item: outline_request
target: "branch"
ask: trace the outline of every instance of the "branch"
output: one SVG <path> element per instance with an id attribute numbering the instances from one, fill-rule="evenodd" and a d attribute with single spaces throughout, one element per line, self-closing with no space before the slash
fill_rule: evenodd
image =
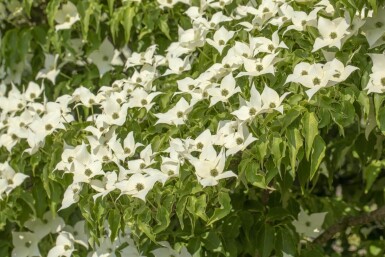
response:
<path id="1" fill-rule="evenodd" d="M 349 227 L 359 226 L 371 223 L 372 222 L 379 221 L 385 219 L 385 205 L 380 208 L 369 213 L 367 213 L 360 215 L 351 217 L 347 217 L 343 219 L 339 222 L 331 226 L 316 238 L 312 243 L 314 246 L 315 244 L 322 245 L 324 244 L 328 241 L 337 233 L 342 231 Z"/>

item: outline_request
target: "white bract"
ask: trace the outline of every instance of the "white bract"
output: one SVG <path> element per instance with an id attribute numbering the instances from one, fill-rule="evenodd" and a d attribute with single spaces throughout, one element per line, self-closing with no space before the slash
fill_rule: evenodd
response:
<path id="1" fill-rule="evenodd" d="M 2 200 L 2 195 L 5 193 L 7 195 L 17 187 L 21 185 L 28 176 L 22 173 L 18 173 L 6 162 L 4 163 L 0 163 L 0 200 Z"/>
<path id="2" fill-rule="evenodd" d="M 159 113 L 154 115 L 159 119 L 156 123 L 156 124 L 163 123 L 172 125 L 176 125 L 176 126 L 184 124 L 187 118 L 188 113 L 190 112 L 193 106 L 193 105 L 188 103 L 184 98 L 181 98 L 177 103 L 175 106 L 165 113 Z"/>
<path id="3" fill-rule="evenodd" d="M 325 217 L 327 213 L 326 212 L 318 213 L 314 213 L 310 215 L 308 214 L 301 208 L 301 210 L 299 214 L 298 215 L 298 219 L 292 222 L 297 232 L 307 237 L 314 238 L 318 236 L 321 233 L 322 229 L 322 225 L 324 221 Z"/>
<path id="4" fill-rule="evenodd" d="M 62 8 L 57 11 L 54 18 L 57 23 L 58 23 L 55 27 L 56 30 L 64 30 L 69 29 L 71 28 L 73 24 L 80 20 L 80 16 L 79 15 L 76 6 L 70 1 L 68 1 L 64 4 L 63 4 Z"/>
<path id="5" fill-rule="evenodd" d="M 269 112 L 272 110 L 275 110 L 283 114 L 283 109 L 282 102 L 289 93 L 287 92 L 280 97 L 277 92 L 266 85 L 261 95 L 253 85 L 251 88 L 250 97 L 250 101 L 244 101 L 241 108 L 231 113 L 234 115 L 241 121 L 247 121 L 251 120 L 259 114 Z"/>
<path id="6" fill-rule="evenodd" d="M 340 49 L 342 45 L 342 39 L 351 32 L 348 31 L 349 25 L 344 18 L 340 17 L 333 20 L 331 20 L 321 17 L 319 17 L 317 26 L 318 30 L 322 37 L 317 37 L 314 43 L 312 53 L 326 46 L 331 47 L 336 47 Z"/>
<path id="7" fill-rule="evenodd" d="M 222 26 L 221 28 L 217 30 L 214 34 L 213 39 L 207 39 L 207 43 L 214 47 L 221 55 L 223 50 L 226 46 L 228 41 L 234 36 L 235 32 L 233 31 L 229 31 L 224 27 Z"/>
<path id="8" fill-rule="evenodd" d="M 210 106 L 214 105 L 218 102 L 227 102 L 231 96 L 232 96 L 237 93 L 241 92 L 240 88 L 236 86 L 236 82 L 231 72 L 230 74 L 223 78 L 219 87 L 213 87 L 208 89 L 207 91 L 210 96 Z"/>
<path id="9" fill-rule="evenodd" d="M 219 180 L 226 178 L 233 177 L 238 177 L 235 173 L 231 171 L 224 171 L 226 159 L 225 151 L 222 149 L 218 155 L 217 153 L 212 145 L 208 145 L 207 147 L 203 148 L 201 154 L 199 155 L 199 159 L 194 157 L 190 157 L 189 161 L 192 163 L 195 169 L 195 173 L 197 177 L 200 184 L 205 187 L 208 186 L 213 186 L 217 185 Z"/>

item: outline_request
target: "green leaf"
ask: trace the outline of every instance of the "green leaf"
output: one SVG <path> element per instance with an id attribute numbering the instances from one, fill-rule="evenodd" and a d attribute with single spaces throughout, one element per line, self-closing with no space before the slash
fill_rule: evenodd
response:
<path id="1" fill-rule="evenodd" d="M 297 155 L 299 151 L 302 146 L 302 138 L 300 133 L 298 129 L 296 128 L 291 128 L 293 129 L 288 129 L 286 135 L 288 142 L 289 149 L 290 155 L 291 171 L 290 171 L 293 178 L 295 177 Z"/>
<path id="2" fill-rule="evenodd" d="M 189 199 L 186 209 L 194 216 L 200 217 L 202 220 L 207 221 L 208 219 L 206 212 L 207 202 L 206 195 L 204 194 L 198 197 L 194 196 L 190 196 Z"/>
<path id="3" fill-rule="evenodd" d="M 258 232 L 257 241 L 257 248 L 259 253 L 261 257 L 269 257 L 271 252 L 272 252 L 274 245 L 274 235 L 275 231 L 273 227 L 271 225 L 267 224 L 263 224 L 261 228 Z"/>
<path id="4" fill-rule="evenodd" d="M 59 7 L 61 0 L 53 0 L 48 2 L 46 10 L 47 13 L 48 23 L 51 27 L 54 27 L 54 18 L 57 11 Z"/>
<path id="5" fill-rule="evenodd" d="M 313 178 L 319 166 L 325 155 L 326 146 L 324 141 L 321 136 L 317 135 L 314 141 L 314 145 L 313 150 L 311 157 L 310 174 L 310 180 Z"/>
<path id="6" fill-rule="evenodd" d="M 374 103 L 372 98 L 370 98 L 369 103 L 370 105 L 368 119 L 367 124 L 365 130 L 365 137 L 368 141 L 370 134 L 377 125 L 375 111 Z"/>
<path id="7" fill-rule="evenodd" d="M 381 171 L 385 166 L 385 162 L 383 161 L 373 160 L 369 165 L 364 168 L 363 177 L 365 181 L 365 193 L 368 193 L 369 188 L 370 189 L 377 178 Z"/>
<path id="8" fill-rule="evenodd" d="M 232 208 L 231 204 L 231 200 L 229 194 L 224 192 L 220 192 L 218 196 L 218 200 L 221 207 L 215 209 L 213 214 L 208 221 L 207 225 L 209 226 L 210 225 L 219 220 L 223 218 L 229 214 Z"/>
<path id="9" fill-rule="evenodd" d="M 150 225 L 149 226 L 149 222 L 151 219 L 151 214 L 149 209 L 147 209 L 147 210 L 140 214 L 136 219 L 138 227 L 151 241 L 155 242 L 155 236 Z"/>
<path id="10" fill-rule="evenodd" d="M 303 133 L 305 141 L 306 157 L 309 160 L 310 155 L 315 137 L 318 135 L 318 121 L 316 116 L 315 113 L 311 113 L 307 112 L 304 116 L 302 121 L 303 127 Z"/>
<path id="11" fill-rule="evenodd" d="M 33 2 L 33 0 L 23 0 L 23 8 L 25 12 L 28 16 L 29 17 L 30 17 L 30 13 Z"/>
<path id="12" fill-rule="evenodd" d="M 166 208 L 162 206 L 157 209 L 156 217 L 157 223 L 158 224 L 154 227 L 153 232 L 156 234 L 164 230 L 169 226 L 170 222 L 170 214 Z"/>
<path id="13" fill-rule="evenodd" d="M 126 43 L 128 43 L 130 39 L 132 26 L 133 26 L 133 18 L 135 17 L 136 11 L 136 7 L 134 6 L 129 6 L 125 7 L 122 21 L 121 21 L 124 28 L 125 39 Z"/>
<path id="14" fill-rule="evenodd" d="M 159 27 L 160 29 L 165 35 L 169 40 L 171 40 L 170 31 L 167 21 L 168 21 L 168 16 L 166 15 L 164 15 L 160 17 L 159 22 Z"/>
<path id="15" fill-rule="evenodd" d="M 184 228 L 184 214 L 186 205 L 188 198 L 188 196 L 183 196 L 178 202 L 176 206 L 176 213 L 179 220 L 179 222 L 183 231 Z"/>
<path id="16" fill-rule="evenodd" d="M 245 166 L 244 170 L 247 181 L 253 185 L 254 186 L 265 189 L 267 188 L 267 185 L 265 180 L 265 176 L 259 173 L 260 169 L 260 168 L 257 162 L 255 161 L 250 161 Z"/>
<path id="17" fill-rule="evenodd" d="M 221 240 L 217 234 L 213 231 L 209 231 L 202 236 L 202 241 L 206 249 L 210 250 L 211 251 L 218 251 L 221 245 L 222 245 Z"/>
<path id="18" fill-rule="evenodd" d="M 117 236 L 119 231 L 120 225 L 121 216 L 119 210 L 115 209 L 114 209 L 110 211 L 108 217 L 108 222 L 110 227 L 111 233 L 111 241 L 113 241 L 116 237 Z"/>

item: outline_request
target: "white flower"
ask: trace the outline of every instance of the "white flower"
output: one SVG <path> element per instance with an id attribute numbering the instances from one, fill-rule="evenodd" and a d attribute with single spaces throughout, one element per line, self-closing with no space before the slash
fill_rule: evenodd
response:
<path id="1" fill-rule="evenodd" d="M 207 90 L 208 94 L 211 96 L 210 101 L 210 107 L 214 105 L 218 102 L 227 102 L 230 97 L 237 93 L 241 92 L 240 88 L 236 86 L 236 82 L 231 72 L 225 77 L 223 78 L 219 87 L 214 87 Z"/>
<path id="2" fill-rule="evenodd" d="M 179 2 L 182 3 L 189 4 L 190 0 L 157 0 L 157 1 L 159 4 L 161 9 L 164 9 L 165 7 L 169 8 L 173 8 L 173 6 Z"/>
<path id="3" fill-rule="evenodd" d="M 74 238 L 74 242 L 75 242 L 82 245 L 83 246 L 88 249 L 89 246 L 88 241 L 89 237 L 87 233 L 86 232 L 86 224 L 85 220 L 80 220 L 72 227 L 68 225 L 65 227 L 65 231 L 66 231 L 72 234 Z"/>
<path id="4" fill-rule="evenodd" d="M 241 72 L 236 76 L 239 77 L 248 75 L 249 76 L 260 76 L 268 73 L 273 74 L 274 74 L 274 66 L 273 62 L 275 58 L 276 54 L 268 54 L 262 58 L 252 59 L 244 58 L 244 67 L 246 71 L 247 72 Z"/>
<path id="5" fill-rule="evenodd" d="M 127 112 L 129 105 L 128 103 L 123 104 L 122 106 L 116 101 L 111 98 L 107 98 L 103 104 L 102 102 L 102 106 L 104 111 L 103 119 L 107 124 L 114 125 L 122 126 L 126 120 Z"/>
<path id="6" fill-rule="evenodd" d="M 287 12 L 290 7 L 290 17 L 293 24 L 287 27 L 287 28 L 284 33 L 284 34 L 289 31 L 292 30 L 300 31 L 304 31 L 307 26 L 309 26 L 316 27 L 317 23 L 317 16 L 318 12 L 322 9 L 321 7 L 315 8 L 308 14 L 304 12 L 300 11 L 294 11 L 292 7 L 290 5 L 286 5 L 286 10 Z"/>
<path id="7" fill-rule="evenodd" d="M 219 180 L 226 178 L 233 177 L 237 177 L 237 175 L 231 171 L 224 171 L 225 163 L 226 159 L 225 152 L 222 148 L 220 153 L 218 155 L 217 153 L 212 145 L 209 145 L 204 148 L 201 153 L 198 159 L 192 156 L 188 159 L 193 165 L 199 182 L 203 187 L 209 186 L 213 186 L 217 185 Z"/>
<path id="8" fill-rule="evenodd" d="M 207 129 L 201 133 L 196 139 L 192 141 L 192 143 L 194 146 L 194 150 L 197 151 L 203 151 L 201 150 L 205 148 L 204 147 L 211 145 L 214 143 L 213 137 L 209 129 Z"/>
<path id="9" fill-rule="evenodd" d="M 372 73 L 369 77 L 369 81 L 365 89 L 369 90 L 368 91 L 368 94 L 373 92 L 376 93 L 383 93 L 385 90 L 385 55 L 383 54 L 370 54 L 373 64 L 372 69 Z"/>
<path id="10" fill-rule="evenodd" d="M 335 10 L 334 9 L 333 5 L 331 4 L 329 0 L 322 0 L 315 5 L 317 6 L 322 6 L 326 13 L 331 14 L 333 14 Z"/>
<path id="11" fill-rule="evenodd" d="M 100 77 L 101 77 L 107 72 L 113 69 L 112 64 L 115 54 L 115 50 L 108 38 L 105 38 L 104 40 L 97 50 L 93 51 L 89 56 L 91 60 L 97 67 L 99 71 Z"/>
<path id="12" fill-rule="evenodd" d="M 250 101 L 244 101 L 244 104 L 237 110 L 231 113 L 234 115 L 241 121 L 246 121 L 254 119 L 262 110 L 262 101 L 260 93 L 257 91 L 254 85 L 252 85 L 250 92 Z"/>
<path id="13" fill-rule="evenodd" d="M 375 47 L 376 43 L 377 42 L 384 36 L 385 20 L 385 8 L 379 8 L 377 14 L 373 17 L 367 19 L 365 25 L 364 25 L 362 30 L 369 44 L 370 48 L 371 48 Z"/>
<path id="14" fill-rule="evenodd" d="M 82 86 L 76 88 L 72 95 L 74 100 L 76 101 L 80 101 L 84 106 L 89 108 L 96 104 L 99 104 L 101 99 L 99 98 L 101 97 L 96 97 L 89 89 Z"/>
<path id="15" fill-rule="evenodd" d="M 236 132 L 236 130 L 239 126 L 239 122 L 235 121 L 224 120 L 220 120 L 218 125 L 216 135 L 213 136 L 213 144 L 223 146 L 228 144 L 233 141 L 233 136 Z"/>
<path id="16" fill-rule="evenodd" d="M 359 68 L 350 65 L 346 66 L 340 61 L 338 59 L 334 58 L 334 59 L 326 63 L 323 68 L 325 72 L 329 72 L 330 74 L 329 82 L 327 86 L 331 86 L 346 80 L 350 75 L 353 71 L 357 70 Z"/>
<path id="17" fill-rule="evenodd" d="M 50 233 L 57 233 L 61 231 L 65 225 L 64 221 L 60 216 L 56 215 L 55 214 L 55 218 L 50 211 L 47 211 L 43 216 L 42 220 L 35 217 L 32 218 L 25 222 L 24 226 L 34 233 L 35 239 L 36 237 L 39 241 L 41 239 Z"/>
<path id="18" fill-rule="evenodd" d="M 36 100 L 40 96 L 44 89 L 44 86 L 41 87 L 37 84 L 31 81 L 31 82 L 28 83 L 28 85 L 27 89 L 24 93 L 25 97 L 27 101 L 32 102 Z"/>
<path id="19" fill-rule="evenodd" d="M 55 86 L 56 78 L 60 72 L 60 69 L 58 69 L 57 64 L 57 63 L 59 56 L 58 54 L 54 55 L 50 54 L 45 54 L 45 58 L 44 69 L 40 70 L 37 75 L 36 78 L 36 79 L 45 78 L 49 79 L 53 84 Z"/>
<path id="20" fill-rule="evenodd" d="M 127 163 L 129 169 L 129 173 L 133 173 L 146 172 L 147 168 L 153 164 L 155 162 L 153 158 L 154 156 L 153 152 L 152 151 L 151 144 L 149 144 L 142 150 L 140 154 L 140 158 L 138 159 L 133 160 L 129 160 Z"/>
<path id="21" fill-rule="evenodd" d="M 261 95 L 262 103 L 262 113 L 264 112 L 268 112 L 271 110 L 275 110 L 283 114 L 283 108 L 282 103 L 284 99 L 290 92 L 285 93 L 281 96 L 279 96 L 277 92 L 271 88 L 266 85 L 265 85 L 264 89 Z"/>
<path id="22" fill-rule="evenodd" d="M 59 210 L 65 209 L 72 205 L 73 204 L 79 201 L 79 194 L 82 188 L 82 187 L 81 183 L 74 183 L 67 187 L 62 200 L 62 204 L 60 209 Z"/>
<path id="23" fill-rule="evenodd" d="M 142 146 L 144 145 L 140 143 L 135 143 L 135 138 L 134 140 L 133 132 L 132 131 L 128 133 L 128 134 L 124 140 L 122 146 L 120 142 L 120 141 L 116 139 L 117 135 L 115 133 L 112 137 L 107 143 L 114 152 L 114 153 L 119 160 L 124 160 L 128 157 L 132 157 L 135 153 L 137 147 Z"/>
<path id="24" fill-rule="evenodd" d="M 153 63 L 153 57 L 156 50 L 156 45 L 152 45 L 146 49 L 146 51 L 141 53 L 133 52 L 131 56 L 127 58 L 127 60 L 125 64 L 125 67 L 126 69 L 130 67 L 139 65 L 143 65 L 146 63 L 150 65 L 154 64 Z"/>
<path id="25" fill-rule="evenodd" d="M 190 51 L 194 51 L 197 47 L 201 47 L 204 45 L 207 32 L 207 30 L 202 28 L 192 28 L 187 30 L 183 30 L 183 28 L 179 27 L 178 31 L 179 39 L 179 43 L 181 47 L 186 48 Z"/>
<path id="26" fill-rule="evenodd" d="M 28 232 L 12 232 L 12 240 L 14 247 L 12 251 L 12 257 L 26 257 L 41 256 L 38 245 L 40 238 L 37 238 L 34 233 Z"/>
<path id="27" fill-rule="evenodd" d="M 276 110 L 282 114 L 283 110 L 282 102 L 289 93 L 288 91 L 281 96 L 279 96 L 277 92 L 271 88 L 266 85 L 261 95 L 253 85 L 251 88 L 251 95 L 249 103 L 246 101 L 242 107 L 238 110 L 231 113 L 236 116 L 240 121 L 247 121 L 252 119 L 256 116 L 261 113 L 266 113 L 272 110 Z"/>
<path id="28" fill-rule="evenodd" d="M 233 31 L 228 31 L 223 25 L 220 29 L 215 32 L 213 36 L 213 40 L 211 39 L 207 39 L 207 43 L 214 47 L 221 55 L 223 50 L 226 46 L 228 41 L 234 36 L 235 32 Z"/>
<path id="29" fill-rule="evenodd" d="M 239 124 L 238 127 L 237 132 L 229 136 L 227 141 L 224 145 L 228 150 L 226 151 L 226 155 L 229 156 L 236 154 L 237 152 L 245 150 L 247 147 L 249 145 L 256 140 L 257 140 L 249 131 L 246 125 L 244 124 Z"/>
<path id="30" fill-rule="evenodd" d="M 75 250 L 74 245 L 74 240 L 73 235 L 67 232 L 61 232 L 56 239 L 56 246 L 55 246 L 49 250 L 47 257 L 61 257 L 63 256 L 68 257 L 72 256 L 72 252 Z"/>
<path id="31" fill-rule="evenodd" d="M 314 213 L 310 215 L 308 215 L 301 207 L 301 211 L 298 215 L 298 219 L 292 222 L 297 232 L 298 233 L 303 235 L 307 237 L 315 238 L 316 237 L 321 233 L 322 227 L 325 217 L 327 213 L 326 212 L 318 213 Z"/>
<path id="32" fill-rule="evenodd" d="M 299 83 L 308 88 L 310 89 L 306 91 L 306 93 L 310 100 L 314 94 L 327 85 L 329 81 L 331 75 L 329 72 L 325 72 L 323 68 L 323 64 L 316 63 L 316 64 L 311 65 L 309 69 L 305 71 L 305 70 L 301 71 L 301 76 L 295 79 L 295 82 Z M 307 67 L 306 63 L 304 66 Z"/>
<path id="33" fill-rule="evenodd" d="M 148 193 L 153 187 L 156 182 L 160 180 L 158 176 L 153 176 L 145 175 L 138 173 L 131 175 L 131 177 L 127 180 L 126 180 L 116 183 L 116 188 L 120 189 L 121 190 L 121 194 L 125 194 L 141 199 L 145 202 L 145 198 Z"/>
<path id="34" fill-rule="evenodd" d="M 28 176 L 22 173 L 16 173 L 12 167 L 7 162 L 3 163 L 0 163 L 0 200 L 2 200 L 1 194 L 6 193 L 4 194 L 9 195 L 12 190 L 21 185 Z"/>
<path id="35" fill-rule="evenodd" d="M 102 180 L 92 180 L 90 184 L 93 189 L 98 192 L 97 194 L 93 195 L 93 197 L 94 201 L 101 196 L 103 198 L 102 199 L 108 194 L 114 190 L 116 189 L 115 184 L 117 181 L 117 175 L 113 170 L 112 172 L 108 172 L 103 176 Z"/>
<path id="36" fill-rule="evenodd" d="M 221 9 L 225 8 L 225 6 L 230 4 L 233 1 L 231 0 L 217 0 L 219 1 L 211 0 L 207 0 L 208 5 L 213 8 L 217 8 Z"/>
<path id="37" fill-rule="evenodd" d="M 172 74 L 180 74 L 185 71 L 187 71 L 191 69 L 191 65 L 190 60 L 188 56 L 185 57 L 184 60 L 178 57 L 174 57 L 168 56 L 167 58 L 169 70 L 168 68 L 165 73 L 162 75 L 164 76 Z"/>
<path id="38" fill-rule="evenodd" d="M 279 48 L 283 48 L 287 49 L 288 48 L 284 42 L 280 42 L 278 34 L 278 30 L 272 34 L 272 38 L 271 40 L 267 38 L 263 37 L 250 38 L 250 45 L 255 45 L 256 47 L 254 51 L 254 55 L 257 53 L 268 53 L 272 54 L 273 53 Z"/>
<path id="39" fill-rule="evenodd" d="M 60 24 L 55 26 L 56 31 L 57 30 L 61 30 L 70 29 L 74 23 L 80 20 L 80 16 L 79 15 L 76 7 L 71 1 L 67 1 L 67 3 L 62 5 L 62 8 L 56 12 L 55 17 L 54 17 L 56 22 Z"/>
<path id="40" fill-rule="evenodd" d="M 160 92 L 154 92 L 149 94 L 142 88 L 137 88 L 131 93 L 131 97 L 129 100 L 129 107 L 131 108 L 136 107 L 143 108 L 143 107 L 148 111 L 150 110 L 155 103 L 152 102 L 153 99 L 160 94 L 162 93 Z"/>
<path id="41" fill-rule="evenodd" d="M 174 158 L 166 157 L 162 156 L 161 167 L 161 171 L 169 177 L 175 177 L 179 175 L 180 164 L 180 160 L 178 158 Z"/>
<path id="42" fill-rule="evenodd" d="M 176 125 L 176 126 L 184 124 L 188 114 L 191 110 L 193 106 L 193 105 L 188 103 L 184 98 L 181 98 L 175 106 L 165 113 L 159 113 L 154 115 L 159 119 L 156 123 L 157 124 L 163 123 L 171 125 Z"/>
<path id="43" fill-rule="evenodd" d="M 329 20 L 322 17 L 319 17 L 317 26 L 320 33 L 321 37 L 316 38 L 313 48 L 312 53 L 326 46 L 331 47 L 336 46 L 339 50 L 342 44 L 341 42 L 344 37 L 350 33 L 348 30 L 349 25 L 344 18 L 340 17 L 333 20 Z"/>

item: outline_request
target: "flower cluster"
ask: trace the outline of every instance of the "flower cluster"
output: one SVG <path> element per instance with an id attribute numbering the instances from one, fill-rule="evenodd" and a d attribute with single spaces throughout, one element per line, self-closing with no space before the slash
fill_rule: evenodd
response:
<path id="1" fill-rule="evenodd" d="M 163 12 L 176 6 L 186 9 L 184 13 L 190 26 L 179 26 L 174 40 L 162 52 L 156 41 L 138 51 L 124 47 L 116 49 L 109 37 L 104 37 L 100 44 L 84 52 L 86 42 L 77 37 L 70 38 L 71 45 L 62 53 L 45 54 L 44 65 L 37 73 L 34 81 L 22 82 L 27 60 L 18 64 L 11 71 L 1 62 L 0 77 L 0 147 L 4 147 L 10 154 L 21 147 L 23 154 L 35 155 L 44 147 L 48 139 L 66 131 L 76 124 L 84 124 L 78 140 L 71 144 L 69 138 L 59 138 L 63 145 L 60 162 L 54 164 L 49 176 L 69 179 L 70 183 L 65 188 L 59 211 L 64 211 L 79 202 L 84 192 L 92 196 L 94 203 L 105 201 L 108 196 L 138 200 L 142 204 L 146 204 L 149 193 L 155 188 L 161 190 L 169 183 L 177 183 L 183 171 L 192 172 L 191 180 L 202 188 L 239 183 L 238 159 L 254 147 L 268 148 L 265 135 L 253 131 L 268 117 L 270 121 L 283 115 L 301 100 L 304 106 L 317 99 L 317 92 L 342 86 L 358 68 L 342 55 L 337 54 L 344 46 L 349 38 L 364 34 L 371 48 L 385 44 L 382 28 L 384 8 L 377 15 L 356 13 L 353 17 L 340 17 L 328 0 L 317 2 L 311 11 L 295 3 L 302 1 L 264 0 L 259 4 L 236 5 L 230 12 L 229 6 L 235 4 L 230 0 L 204 0 L 198 7 L 188 0 L 156 0 Z M 90 245 L 84 219 L 72 227 L 65 224 L 62 218 L 46 213 L 43 220 L 28 220 L 24 226 L 29 232 L 13 232 L 14 256 L 40 256 L 38 242 L 50 233 L 57 233 L 56 245 L 49 251 L 48 256 L 70 256 L 79 245 L 88 249 L 91 257 L 112 256 L 112 252 L 119 251 L 121 256 L 141 256 L 129 232 L 122 230 L 112 242 L 107 222 L 105 235 L 99 238 L 100 244 Z M 85 85 L 76 85 L 76 89 L 50 100 L 44 94 L 47 87 L 56 88 L 58 79 L 63 81 L 64 67 L 71 63 L 75 67 L 93 67 L 98 79 L 112 82 L 92 90 Z M 67 33 L 80 23 L 80 11 L 70 0 L 57 10 L 53 20 L 56 33 Z M 0 164 L 0 201 L 31 176 L 14 170 L 8 161 Z M 373 64 L 366 89 L 368 93 L 385 93 L 385 55 L 373 52 L 370 56 Z M 301 217 L 313 222 L 312 217 L 301 211 L 295 224 L 297 233 L 310 237 L 317 236 L 326 214 L 320 212 L 321 220 L 310 227 L 304 227 Z M 175 251 L 168 242 L 162 242 L 161 247 L 152 251 L 154 256 L 191 256 L 184 246 Z M 301 39 L 295 44 L 293 38 L 305 34 L 308 48 L 301 49 Z M 146 131 L 136 127 L 145 123 Z M 209 117 L 203 122 L 198 121 L 205 115 Z M 258 139 L 263 135 L 265 142 Z"/>

